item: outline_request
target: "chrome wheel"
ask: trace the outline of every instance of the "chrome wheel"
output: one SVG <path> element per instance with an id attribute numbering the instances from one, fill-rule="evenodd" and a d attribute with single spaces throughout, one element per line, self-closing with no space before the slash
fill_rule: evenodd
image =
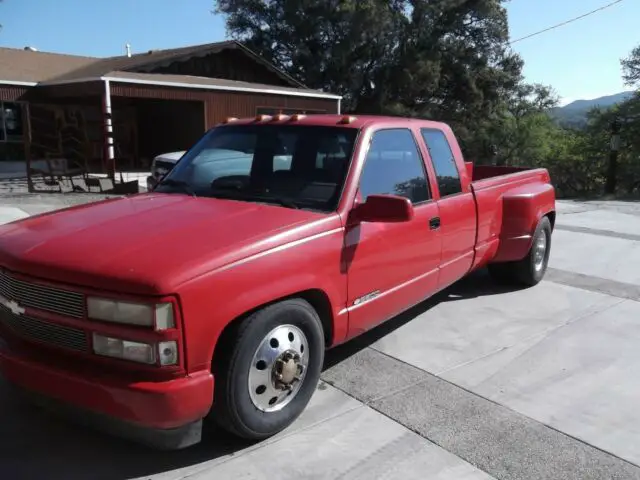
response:
<path id="1" fill-rule="evenodd" d="M 248 377 L 248 387 L 251 400 L 255 407 L 264 412 L 272 412 L 280 410 L 293 400 L 300 389 L 306 374 L 309 359 L 307 338 L 300 328 L 292 325 L 280 325 L 267 334 L 263 339 L 254 354 Z"/>
<path id="2" fill-rule="evenodd" d="M 533 249 L 534 263 L 534 269 L 538 272 L 542 270 L 544 266 L 546 256 L 547 244 L 547 237 L 546 233 L 542 232 L 535 242 Z"/>

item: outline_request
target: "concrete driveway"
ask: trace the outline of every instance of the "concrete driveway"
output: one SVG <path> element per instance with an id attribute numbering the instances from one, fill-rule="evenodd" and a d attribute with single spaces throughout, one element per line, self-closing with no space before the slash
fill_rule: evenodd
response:
<path id="1" fill-rule="evenodd" d="M 248 446 L 216 431 L 207 442 L 182 452 L 160 453 L 76 427 L 22 403 L 0 382 L 0 479 L 108 479 L 141 478 L 166 479 L 418 479 L 640 479 L 640 386 L 640 213 L 640 204 L 618 202 L 560 203 L 550 267 L 546 280 L 532 290 L 501 291 L 481 272 L 353 342 L 329 352 L 323 380 L 306 412 L 289 430 L 266 442 Z M 16 207 L 35 214 L 51 207 L 21 204 Z M 0 209 L 0 220 L 22 213 Z"/>

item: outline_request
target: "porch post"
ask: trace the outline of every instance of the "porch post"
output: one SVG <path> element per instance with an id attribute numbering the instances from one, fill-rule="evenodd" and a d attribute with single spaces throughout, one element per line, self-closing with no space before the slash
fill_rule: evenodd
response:
<path id="1" fill-rule="evenodd" d="M 114 147 L 113 135 L 112 112 L 110 87 L 110 83 L 109 79 L 104 81 L 105 88 L 103 100 L 103 108 L 105 132 L 104 138 L 105 140 L 105 149 L 106 167 L 108 176 L 115 182 L 115 170 Z"/>
<path id="2" fill-rule="evenodd" d="M 32 193 L 34 191 L 33 182 L 31 174 L 31 153 L 32 135 L 30 113 L 29 103 L 23 103 L 22 106 L 23 135 L 24 152 L 25 156 L 26 166 L 27 180 L 28 192 Z"/>

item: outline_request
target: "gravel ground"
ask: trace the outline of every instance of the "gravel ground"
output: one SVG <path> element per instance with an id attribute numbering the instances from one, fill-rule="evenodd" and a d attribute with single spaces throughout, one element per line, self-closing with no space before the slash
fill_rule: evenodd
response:
<path id="1" fill-rule="evenodd" d="M 55 190 L 46 191 L 29 194 L 26 179 L 0 179 L 0 206 L 9 205 L 16 207 L 24 207 L 45 206 L 54 207 L 49 209 L 63 208 L 80 204 L 91 203 L 108 199 L 121 197 L 122 195 L 107 194 L 92 192 L 76 192 L 70 191 L 61 193 Z M 45 185 L 36 185 L 37 190 L 46 190 Z M 27 211 L 31 209 L 26 208 Z"/>
<path id="2" fill-rule="evenodd" d="M 120 195 L 115 195 L 92 193 L 58 193 L 36 194 L 24 193 L 8 194 L 0 193 L 0 205 L 9 204 L 20 208 L 24 206 L 49 205 L 53 207 L 64 208 L 70 206 L 101 201 L 106 199 L 123 197 Z"/>

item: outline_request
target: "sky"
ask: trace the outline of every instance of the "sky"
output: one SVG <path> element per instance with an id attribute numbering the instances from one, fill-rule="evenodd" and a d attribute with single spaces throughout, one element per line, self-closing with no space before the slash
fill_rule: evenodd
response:
<path id="1" fill-rule="evenodd" d="M 211 0 L 3 0 L 0 4 L 0 46 L 18 48 L 31 46 L 43 51 L 93 56 L 124 55 L 126 43 L 130 43 L 133 52 L 137 52 L 219 41 L 226 38 L 224 19 L 212 13 L 215 1 Z M 627 90 L 621 79 L 620 59 L 627 56 L 634 46 L 640 44 L 640 33 L 637 29 L 637 20 L 640 16 L 640 0 L 624 0 L 619 4 L 576 22 L 514 44 L 513 49 L 522 55 L 525 62 L 524 74 L 527 81 L 541 83 L 552 86 L 565 104 L 578 99 L 590 99 Z M 510 33 L 513 40 L 543 29 L 603 6 L 613 0 L 511 0 L 506 4 L 509 15 Z"/>

